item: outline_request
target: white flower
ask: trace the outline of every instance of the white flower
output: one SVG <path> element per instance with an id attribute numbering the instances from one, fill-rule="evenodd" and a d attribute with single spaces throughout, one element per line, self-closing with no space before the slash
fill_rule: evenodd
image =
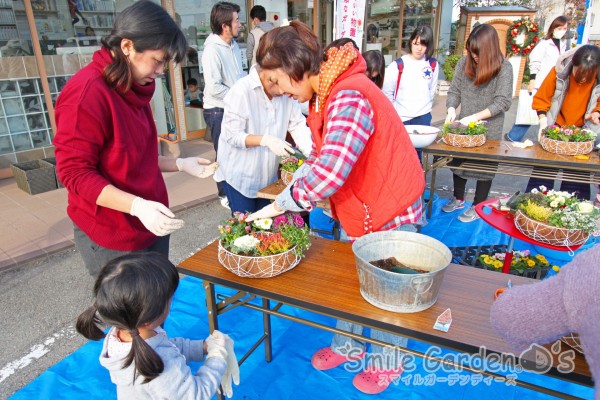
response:
<path id="1" fill-rule="evenodd" d="M 271 228 L 273 220 L 270 218 L 265 218 L 261 219 L 258 219 L 254 221 L 254 225 L 258 228 L 263 230 L 267 230 Z"/>
<path id="2" fill-rule="evenodd" d="M 582 202 L 577 204 L 577 206 L 580 213 L 586 214 L 591 213 L 594 209 L 594 207 L 592 203 L 590 202 Z"/>
<path id="3" fill-rule="evenodd" d="M 559 204 L 557 200 L 553 200 L 550 204 L 550 207 L 555 208 L 556 208 L 560 205 Z"/>
<path id="4" fill-rule="evenodd" d="M 260 242 L 258 239 L 251 235 L 246 235 L 238 238 L 234 240 L 233 245 L 235 247 L 241 250 L 241 251 L 248 252 L 253 250 Z"/>
<path id="5" fill-rule="evenodd" d="M 546 187 L 542 185 L 542 186 L 539 187 L 540 191 L 544 192 L 548 190 L 547 189 Z"/>
<path id="6" fill-rule="evenodd" d="M 538 189 L 534 188 L 532 190 L 531 188 L 531 193 L 534 194 L 538 193 L 539 192 Z"/>

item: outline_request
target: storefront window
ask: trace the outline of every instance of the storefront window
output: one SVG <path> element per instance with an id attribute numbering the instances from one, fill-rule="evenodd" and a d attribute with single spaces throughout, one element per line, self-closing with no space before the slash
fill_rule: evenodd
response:
<path id="1" fill-rule="evenodd" d="M 432 0 L 411 0 L 406 2 L 403 11 L 402 36 L 402 48 L 408 50 L 408 41 L 414 30 L 420 26 L 426 25 L 432 28 L 435 33 L 435 25 L 434 27 L 435 20 L 432 8 Z"/>

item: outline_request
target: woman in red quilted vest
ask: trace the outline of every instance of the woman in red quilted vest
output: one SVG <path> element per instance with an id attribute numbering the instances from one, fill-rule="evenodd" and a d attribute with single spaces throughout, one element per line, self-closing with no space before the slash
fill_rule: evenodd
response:
<path id="1" fill-rule="evenodd" d="M 274 29 L 262 37 L 256 58 L 272 83 L 278 85 L 283 92 L 301 102 L 310 101 L 308 123 L 311 129 L 314 146 L 311 156 L 294 175 L 295 180 L 277 198 L 275 202 L 250 216 L 249 220 L 276 216 L 288 210 L 295 211 L 311 210 L 317 201 L 329 199 L 333 217 L 338 219 L 349 241 L 371 232 L 397 229 L 414 230 L 422 215 L 421 197 L 425 186 L 424 176 L 416 152 L 402 123 L 393 106 L 380 89 L 365 75 L 366 63 L 359 51 L 350 43 L 333 45 L 323 54 L 317 38 L 306 24 L 294 21 L 288 26 Z M 364 370 L 353 379 L 354 386 L 366 393 L 376 394 L 385 390 L 402 372 L 402 353 L 389 348 L 373 345 L 369 357 L 365 358 L 365 343 L 335 334 L 332 345 L 316 352 L 312 359 L 313 366 L 320 370 L 330 369 L 348 361 L 364 360 Z M 372 338 L 403 347 L 406 345 L 406 338 L 372 330 Z M 337 328 L 361 334 L 363 327 L 338 320 Z"/>

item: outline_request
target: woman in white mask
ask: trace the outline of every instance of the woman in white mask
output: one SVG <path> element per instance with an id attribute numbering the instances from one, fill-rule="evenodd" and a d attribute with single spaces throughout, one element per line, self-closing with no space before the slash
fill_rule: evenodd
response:
<path id="1" fill-rule="evenodd" d="M 568 28 L 567 18 L 563 16 L 558 16 L 551 23 L 545 39 L 539 42 L 530 54 L 529 59 L 530 77 L 531 79 L 528 88 L 530 94 L 538 90 L 548 73 L 556 64 L 560 55 L 566 50 L 566 42 L 565 38 Z"/>
<path id="2" fill-rule="evenodd" d="M 529 56 L 530 81 L 528 86 L 528 90 L 531 95 L 535 94 L 548 74 L 551 69 L 555 67 L 560 55 L 566 50 L 566 41 L 565 36 L 568 30 L 568 21 L 566 17 L 562 16 L 558 16 L 552 22 L 544 39 L 537 44 Z M 506 135 L 505 140 L 514 141 L 521 141 L 528 131 L 531 125 L 517 125 L 516 123 Z"/>

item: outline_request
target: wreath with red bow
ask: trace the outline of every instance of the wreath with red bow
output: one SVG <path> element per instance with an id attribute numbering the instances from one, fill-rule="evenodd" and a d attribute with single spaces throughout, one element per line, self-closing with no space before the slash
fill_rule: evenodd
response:
<path id="1" fill-rule="evenodd" d="M 507 47 L 506 52 L 507 57 L 520 55 L 523 56 L 529 55 L 540 39 L 540 33 L 537 24 L 527 17 L 514 21 L 507 31 L 507 38 L 506 43 Z"/>

